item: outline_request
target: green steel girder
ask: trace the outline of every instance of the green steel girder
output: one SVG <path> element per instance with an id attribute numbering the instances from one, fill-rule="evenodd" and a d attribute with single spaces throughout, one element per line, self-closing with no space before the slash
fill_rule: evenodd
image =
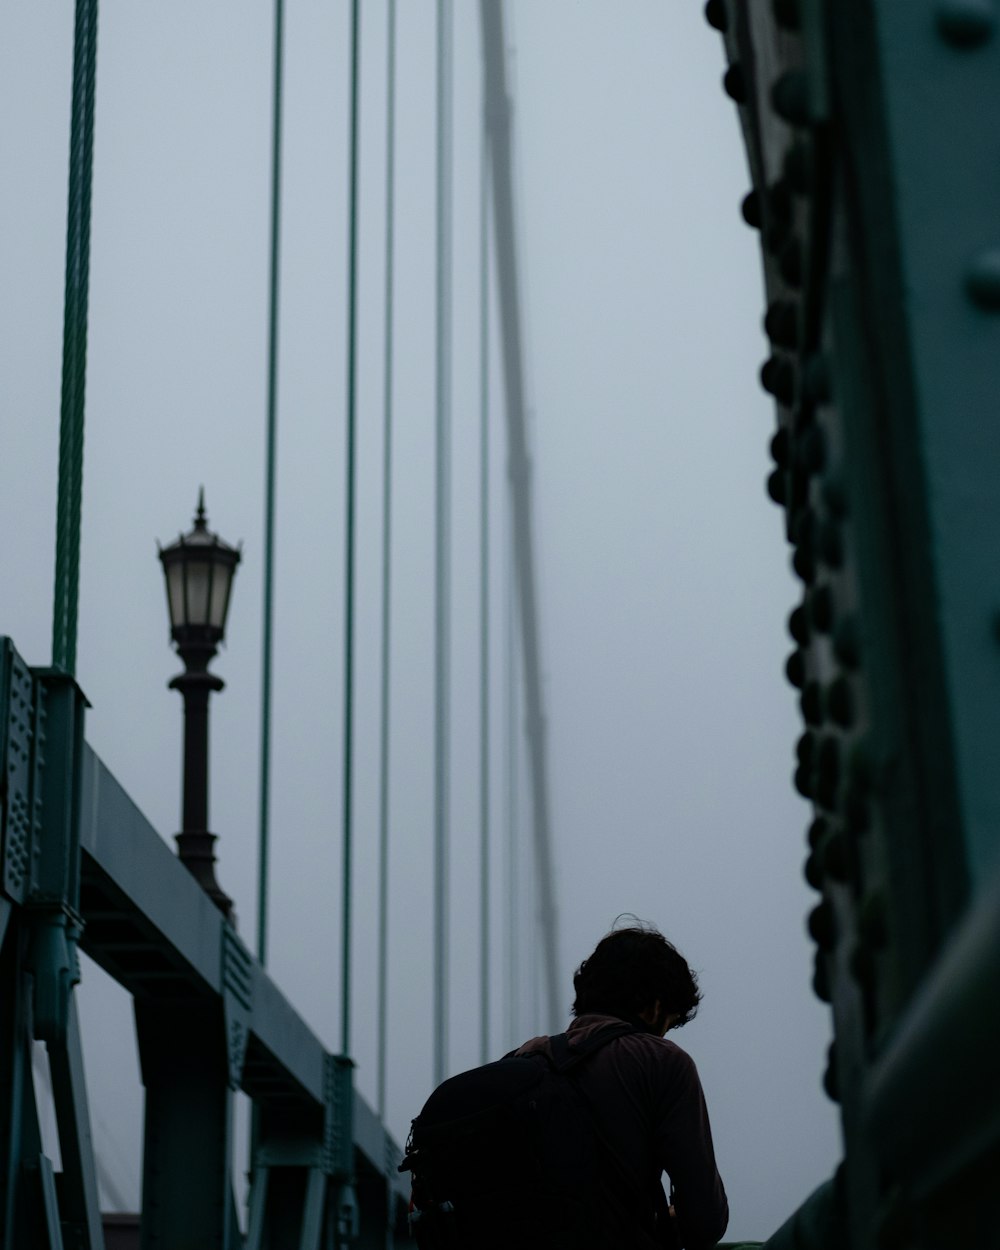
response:
<path id="1" fill-rule="evenodd" d="M 103 1241 L 78 1024 L 73 989 L 79 977 L 76 943 L 80 933 L 78 811 L 85 700 L 72 678 L 52 670 L 28 670 L 8 640 L 0 639 L 0 789 L 3 801 L 0 828 L 0 880 L 4 894 L 0 911 L 0 991 L 4 1023 L 0 1045 L 0 1216 L 5 1245 L 67 1246 L 75 1250 L 103 1250 Z M 50 1161 L 42 1153 L 31 1071 L 32 1040 L 45 1040 L 48 1053 L 62 1166 L 58 1187 Z"/>
<path id="2" fill-rule="evenodd" d="M 7 639 L 0 639 L 0 883 L 0 1204 L 5 1244 L 99 1248 L 102 1244 L 73 985 L 79 978 L 75 949 L 78 944 L 133 995 L 146 1098 L 143 1245 L 233 1247 L 240 1244 L 231 1189 L 232 1091 L 242 1089 L 254 1100 L 260 1126 L 253 1201 L 259 1216 L 254 1233 L 262 1247 L 297 1244 L 303 1250 L 344 1242 L 360 1222 L 360 1245 L 385 1245 L 389 1223 L 398 1227 L 408 1194 L 396 1170 L 400 1149 L 353 1086 L 351 1061 L 327 1053 L 215 907 L 82 739 L 83 697 L 72 681 L 56 671 L 28 671 Z M 41 1148 L 30 1070 L 31 1038 L 47 1037 L 64 1172 L 58 1185 Z"/>
<path id="3" fill-rule="evenodd" d="M 786 672 L 799 694 L 806 729 L 797 745 L 796 787 L 815 804 L 805 875 L 822 896 L 808 923 L 817 944 L 816 991 L 832 1003 L 836 1038 L 824 1084 L 843 1110 L 850 1245 L 922 1246 L 993 1236 L 997 1211 L 985 1180 L 1000 1158 L 1000 1089 L 989 1058 L 999 1050 L 1000 936 L 1000 658 L 994 566 L 1000 543 L 1000 447 L 994 410 L 1000 375 L 1000 170 L 993 150 L 1000 116 L 1000 18 L 995 3 L 978 0 L 710 0 L 705 14 L 724 37 L 728 63 L 724 87 L 738 105 L 754 188 L 742 205 L 746 221 L 760 230 L 771 354 L 760 377 L 777 402 L 768 492 L 782 507 L 804 598 L 788 622 L 795 645 Z"/>

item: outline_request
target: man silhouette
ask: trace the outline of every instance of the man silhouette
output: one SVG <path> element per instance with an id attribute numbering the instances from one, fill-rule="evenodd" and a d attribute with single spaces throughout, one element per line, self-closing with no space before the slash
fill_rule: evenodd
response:
<path id="1" fill-rule="evenodd" d="M 714 1246 L 728 1227 L 728 1203 L 715 1161 L 706 1103 L 693 1059 L 665 1035 L 692 1020 L 701 997 L 695 976 L 680 953 L 654 927 L 639 924 L 614 930 L 602 939 L 574 975 L 573 1019 L 565 1036 L 569 1052 L 592 1043 L 602 1031 L 620 1032 L 622 1020 L 634 1028 L 601 1045 L 575 1068 L 574 1081 L 588 1107 L 609 1165 L 603 1169 L 599 1204 L 604 1213 L 609 1245 L 632 1245 L 643 1250 L 673 1245 L 696 1250 Z M 538 1037 L 524 1044 L 516 1054 L 552 1053 L 552 1038 Z M 665 1171 L 671 1179 L 672 1203 L 669 1210 L 660 1179 Z"/>

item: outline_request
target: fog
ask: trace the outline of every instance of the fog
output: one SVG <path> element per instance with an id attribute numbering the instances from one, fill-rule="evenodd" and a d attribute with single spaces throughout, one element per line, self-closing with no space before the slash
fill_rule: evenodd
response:
<path id="1" fill-rule="evenodd" d="M 722 93 L 719 37 L 702 22 L 700 3 L 520 0 L 507 6 L 562 993 L 568 1015 L 573 970 L 621 912 L 657 923 L 699 969 L 705 1004 L 678 1039 L 700 1067 L 737 1238 L 764 1237 L 829 1173 L 839 1157 L 839 1127 L 819 1084 L 830 1033 L 828 1010 L 812 997 L 802 874 L 807 808 L 791 787 L 794 694 L 784 682 L 785 618 L 796 600 L 778 510 L 765 498 L 773 412 L 755 377 L 765 352 L 757 239 L 742 225 L 738 205 L 749 181 L 732 103 Z M 202 483 L 212 529 L 243 544 L 226 645 L 213 666 L 228 688 L 212 704 L 212 828 L 219 836 L 219 880 L 236 901 L 241 936 L 255 942 L 268 246 L 271 6 L 219 0 L 165 5 L 104 0 L 98 54 L 78 679 L 92 704 L 87 739 L 166 839 L 178 829 L 181 703 L 165 684 L 181 667 L 170 648 L 157 546 L 187 528 Z M 298 0 L 287 4 L 269 968 L 281 988 L 332 1050 L 338 1038 L 349 6 Z M 400 1140 L 431 1087 L 431 839 L 433 721 L 434 4 L 405 0 L 398 7 L 388 1124 Z M 73 6 L 8 4 L 0 15 L 0 628 L 32 664 L 49 661 L 60 375 Z M 477 4 L 455 4 L 450 1069 L 478 1062 L 479 171 L 481 60 Z M 359 1088 L 374 1101 L 386 4 L 365 0 L 362 19 L 354 1054 Z M 524 750 L 508 751 L 510 606 L 503 400 L 492 307 L 490 557 L 493 974 L 490 1048 L 495 1055 L 542 1028 Z M 96 1145 L 109 1206 L 138 1204 L 141 1095 L 127 999 L 85 962 L 81 1001 Z M 516 826 L 515 871 L 521 889 L 509 904 L 507 826 Z"/>

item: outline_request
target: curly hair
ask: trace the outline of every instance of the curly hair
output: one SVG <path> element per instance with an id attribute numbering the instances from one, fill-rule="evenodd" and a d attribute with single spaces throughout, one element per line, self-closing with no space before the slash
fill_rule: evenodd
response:
<path id="1" fill-rule="evenodd" d="M 696 976 L 680 953 L 654 926 L 636 921 L 627 927 L 614 929 L 599 942 L 592 955 L 581 963 L 574 976 L 575 1001 L 572 1009 L 574 1016 L 590 1013 L 608 1014 L 633 1019 L 659 1001 L 661 1011 L 678 1017 L 671 1027 L 680 1028 L 695 1016 L 701 997 Z"/>

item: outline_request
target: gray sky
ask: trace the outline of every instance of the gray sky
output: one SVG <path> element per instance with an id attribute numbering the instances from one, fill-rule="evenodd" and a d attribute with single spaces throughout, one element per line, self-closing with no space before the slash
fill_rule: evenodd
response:
<path id="1" fill-rule="evenodd" d="M 765 1236 L 831 1171 L 840 1152 L 836 1115 L 819 1088 L 828 1038 L 828 1012 L 810 996 L 809 893 L 801 878 L 806 808 L 790 785 L 797 712 L 781 674 L 794 595 L 778 512 L 765 497 L 771 408 L 755 381 L 764 349 L 756 240 L 740 221 L 739 200 L 748 184 L 736 117 L 718 82 L 723 71 L 719 39 L 703 23 L 700 3 L 521 0 L 509 7 L 543 658 L 566 1006 L 573 969 L 621 911 L 657 922 L 701 971 L 705 1002 L 679 1040 L 699 1063 L 738 1237 Z M 198 486 L 204 482 L 212 527 L 244 545 L 225 649 L 214 666 L 229 688 L 214 701 L 212 827 L 220 835 L 220 882 L 236 898 L 243 937 L 252 945 L 255 913 L 261 551 L 262 548 L 271 5 L 103 2 L 99 44 L 78 676 L 92 703 L 87 737 L 164 837 L 179 819 L 180 700 L 164 684 L 179 669 L 170 649 L 155 542 L 188 528 Z M 348 5 L 290 0 L 287 27 L 285 176 L 279 434 L 271 971 L 330 1048 L 337 1037 Z M 392 760 L 392 958 L 389 1121 L 399 1138 L 431 1087 L 434 7 L 428 0 L 400 0 Z M 5 6 L 0 16 L 0 625 L 31 663 L 48 660 L 59 403 L 72 6 L 53 2 Z M 451 1067 L 476 1063 L 479 6 L 456 3 L 453 586 L 453 928 Z M 362 81 L 356 1053 L 360 1089 L 374 1097 L 385 4 L 365 0 Z M 502 748 L 506 616 L 502 410 L 494 343 L 493 700 L 495 954 L 493 1051 L 538 1031 L 538 974 L 530 959 L 530 891 L 520 906 L 518 992 L 507 994 L 500 919 L 506 852 Z M 127 1202 L 137 1203 L 141 1103 L 127 1001 L 91 964 L 81 989 L 96 1143 Z"/>

